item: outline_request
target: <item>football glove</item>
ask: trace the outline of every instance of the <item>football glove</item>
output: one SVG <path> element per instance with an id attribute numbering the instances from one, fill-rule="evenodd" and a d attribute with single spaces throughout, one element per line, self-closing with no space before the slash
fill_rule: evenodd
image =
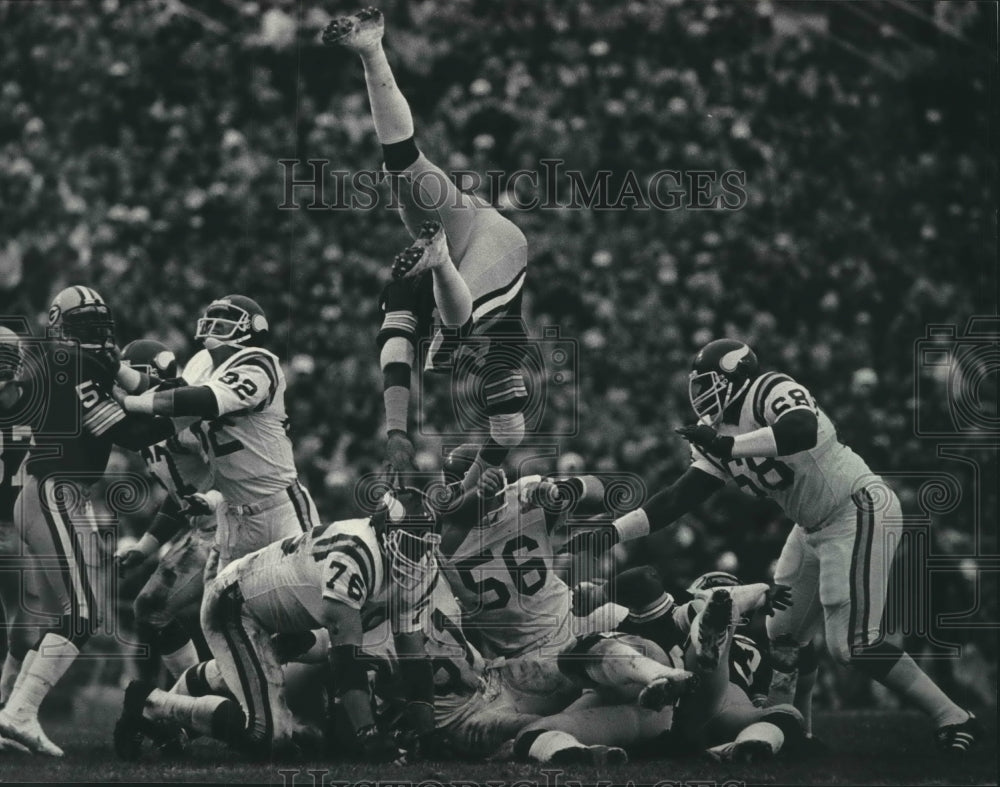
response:
<path id="1" fill-rule="evenodd" d="M 406 433 L 399 430 L 393 430 L 388 433 L 385 455 L 386 470 L 390 475 L 394 472 L 403 474 L 417 472 L 415 461 L 415 447 Z"/>
<path id="2" fill-rule="evenodd" d="M 197 493 L 185 496 L 183 499 L 185 505 L 181 509 L 181 513 L 187 516 L 204 516 L 214 513 L 223 501 L 223 497 L 221 493 L 216 490 L 209 490 L 204 493 Z"/>
<path id="3" fill-rule="evenodd" d="M 479 478 L 478 483 L 478 488 L 482 497 L 486 499 L 494 497 L 506 488 L 507 483 L 505 474 L 503 470 L 496 467 L 491 466 L 485 468 Z"/>
<path id="4" fill-rule="evenodd" d="M 675 432 L 707 454 L 726 460 L 731 458 L 734 441 L 734 437 L 719 435 L 715 428 L 702 424 L 679 427 Z"/>
<path id="5" fill-rule="evenodd" d="M 112 345 L 109 347 L 104 347 L 99 350 L 87 350 L 88 354 L 104 369 L 112 380 L 116 377 L 121 366 L 122 360 L 121 352 L 117 345 Z"/>
<path id="6" fill-rule="evenodd" d="M 136 549 L 129 549 L 122 553 L 115 555 L 115 561 L 117 568 L 118 577 L 124 577 L 144 563 L 148 556 Z"/>
<path id="7" fill-rule="evenodd" d="M 767 591 L 765 603 L 762 608 L 768 616 L 773 616 L 776 611 L 787 609 L 793 605 L 792 598 L 792 590 L 790 586 L 779 584 L 775 584 Z"/>

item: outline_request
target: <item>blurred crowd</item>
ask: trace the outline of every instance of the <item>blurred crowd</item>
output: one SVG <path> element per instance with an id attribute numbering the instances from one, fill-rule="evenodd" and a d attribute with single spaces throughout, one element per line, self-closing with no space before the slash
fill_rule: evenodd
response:
<path id="1" fill-rule="evenodd" d="M 541 158 L 560 159 L 568 171 L 610 171 L 613 195 L 631 170 L 642 183 L 661 170 L 745 172 L 746 203 L 739 210 L 515 209 L 500 199 L 530 241 L 525 317 L 534 337 L 550 325 L 575 344 L 575 369 L 546 385 L 541 428 L 560 435 L 566 466 L 636 474 L 652 492 L 683 471 L 689 456 L 672 428 L 690 420 L 686 377 L 692 354 L 709 339 L 728 334 L 753 343 L 765 367 L 784 369 L 808 386 L 851 446 L 892 478 L 918 526 L 931 528 L 934 552 L 974 554 L 974 527 L 984 527 L 979 549 L 996 551 L 996 489 L 926 510 L 922 482 L 947 462 L 915 427 L 918 417 L 947 431 L 954 422 L 955 373 L 914 363 L 928 324 L 956 324 L 959 337 L 969 315 L 995 312 L 995 105 L 996 8 L 970 2 L 854 3 L 519 0 L 384 1 L 391 63 L 416 115 L 418 145 L 447 170 L 541 170 Z M 332 16 L 357 10 L 341 1 L 102 2 L 0 3 L 0 313 L 27 315 L 41 332 L 50 297 L 67 283 L 84 282 L 102 292 L 115 311 L 121 342 L 154 335 L 189 357 L 195 319 L 211 299 L 231 291 L 251 295 L 268 311 L 289 381 L 287 398 L 300 469 L 325 518 L 354 515 L 353 482 L 380 465 L 383 437 L 381 382 L 374 348 L 378 297 L 394 255 L 410 242 L 403 225 L 384 204 L 368 211 L 325 209 L 280 210 L 285 187 L 282 159 L 328 159 L 332 170 L 377 170 L 381 163 L 357 59 L 321 47 L 317 36 Z M 678 585 L 716 564 L 752 580 L 768 577 L 789 525 L 772 507 L 728 492 L 648 547 Z M 432 468 L 452 412 L 446 384 L 428 384 L 422 404 L 421 462 Z M 940 595 L 960 608 L 970 594 L 983 601 L 977 619 L 996 621 L 995 588 L 967 568 L 953 577 L 960 590 Z M 971 404 L 995 418 L 995 372 Z M 995 636 L 974 638 L 996 675 Z M 996 457 L 980 456 L 983 478 L 996 477 Z M 953 462 L 964 483 L 979 483 L 962 462 Z"/>

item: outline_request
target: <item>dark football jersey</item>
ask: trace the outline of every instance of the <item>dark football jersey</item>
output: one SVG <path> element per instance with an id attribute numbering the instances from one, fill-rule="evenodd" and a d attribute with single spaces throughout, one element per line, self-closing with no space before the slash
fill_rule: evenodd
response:
<path id="1" fill-rule="evenodd" d="M 30 430 L 27 426 L 7 423 L 1 423 L 0 428 L 0 521 L 12 521 L 14 504 L 20 490 L 16 480 L 18 472 L 27 453 L 30 439 Z"/>
<path id="2" fill-rule="evenodd" d="M 735 634 L 730 651 L 730 682 L 737 685 L 752 699 L 758 696 L 767 696 L 772 678 L 772 669 L 766 652 L 751 638 L 742 634 Z"/>
<path id="3" fill-rule="evenodd" d="M 25 364 L 28 374 L 24 387 L 36 405 L 32 410 L 33 439 L 26 467 L 28 473 L 40 480 L 53 474 L 63 478 L 72 477 L 86 483 L 92 483 L 105 471 L 112 447 L 112 440 L 109 433 L 113 426 L 126 418 L 126 414 L 111 395 L 114 379 L 111 369 L 90 352 L 83 350 L 74 341 L 48 343 L 38 357 Z"/>

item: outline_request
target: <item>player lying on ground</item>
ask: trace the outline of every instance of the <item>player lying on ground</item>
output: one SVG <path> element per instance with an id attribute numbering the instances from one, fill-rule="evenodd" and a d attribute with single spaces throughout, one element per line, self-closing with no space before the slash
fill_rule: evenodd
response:
<path id="1" fill-rule="evenodd" d="M 295 754 L 296 724 L 283 697 L 283 673 L 272 636 L 325 628 L 329 634 L 331 670 L 359 752 L 366 761 L 382 762 L 400 759 L 405 753 L 376 728 L 370 705 L 367 669 L 361 658 L 364 606 L 387 602 L 398 662 L 407 688 L 407 722 L 417 737 L 433 732 L 433 689 L 431 667 L 423 651 L 423 625 L 437 572 L 434 554 L 436 518 L 419 489 L 405 488 L 393 492 L 371 518 L 335 522 L 283 540 L 233 562 L 207 587 L 201 616 L 204 632 L 225 685 L 238 700 L 247 724 L 234 736 L 219 719 L 232 719 L 232 705 L 222 696 L 189 698 L 137 683 L 127 690 L 122 718 L 116 727 L 116 748 L 122 757 L 135 757 L 136 749 L 127 732 L 143 725 L 143 719 L 180 721 L 199 732 L 211 734 L 261 756 Z"/>
<path id="2" fill-rule="evenodd" d="M 383 373 L 387 431 L 387 461 L 398 471 L 413 470 L 414 447 L 409 436 L 410 383 L 419 338 L 433 337 L 423 367 L 430 372 L 453 372 L 456 387 L 472 383 L 482 395 L 468 401 L 485 401 L 490 435 L 477 455 L 477 467 L 500 466 L 511 448 L 520 444 L 526 431 L 522 410 L 528 398 L 520 360 L 526 336 L 521 314 L 522 288 L 526 277 L 527 243 L 521 231 L 494 208 L 472 195 L 460 192 L 442 170 L 427 159 L 414 142 L 414 124 L 409 105 L 397 85 L 382 46 L 384 20 L 380 11 L 372 8 L 331 22 L 322 36 L 326 44 L 344 46 L 362 59 L 375 129 L 405 225 L 416 243 L 397 257 L 393 269 L 394 281 L 384 289 L 380 301 L 383 316 L 378 338 Z M 434 326 L 431 312 L 437 308 L 440 324 Z M 471 474 L 467 490 L 474 486 L 476 474 Z"/>
<path id="3" fill-rule="evenodd" d="M 909 656 L 883 639 L 881 624 L 889 566 L 900 539 L 888 529 L 903 526 L 903 516 L 897 496 L 851 449 L 839 442 L 835 428 L 809 392 L 787 375 L 775 372 L 762 373 L 756 356 L 746 344 L 729 338 L 710 342 L 694 357 L 688 393 L 699 423 L 676 430 L 691 443 L 692 465 L 676 482 L 612 524 L 615 536 L 632 539 L 673 523 L 732 479 L 744 490 L 775 500 L 795 523 L 776 566 L 775 582 L 790 586 L 798 604 L 766 621 L 772 650 L 785 639 L 800 647 L 809 646 L 819 625 L 824 625 L 828 650 L 839 663 L 854 666 L 924 711 L 936 725 L 936 743 L 947 752 L 960 753 L 973 745 L 981 732 L 974 715 L 955 704 L 926 676 Z M 811 691 L 797 693 L 804 717 L 811 717 Z M 777 670 L 795 666 L 774 664 Z"/>
<path id="4" fill-rule="evenodd" d="M 589 607 L 612 600 L 630 610 L 618 629 L 651 640 L 699 677 L 698 685 L 679 700 L 669 735 L 660 742 L 661 753 L 690 754 L 706 750 L 715 759 L 726 761 L 745 761 L 773 756 L 788 742 L 797 747 L 804 737 L 802 717 L 793 706 L 758 707 L 752 699 L 767 694 L 767 688 L 757 679 L 758 671 L 765 670 L 764 655 L 751 639 L 738 644 L 734 631 L 739 623 L 758 609 L 769 615 L 793 605 L 787 586 L 763 584 L 739 585 L 734 576 L 721 587 L 718 576 L 701 577 L 693 586 L 695 599 L 679 605 L 665 589 L 656 570 L 646 565 L 625 570 L 608 584 L 576 589 Z"/>
<path id="5" fill-rule="evenodd" d="M 6 661 L 7 681 L 16 669 L 16 679 L 0 718 L 0 733 L 36 752 L 60 757 L 63 751 L 46 736 L 38 720 L 38 710 L 45 696 L 62 677 L 99 624 L 110 600 L 104 598 L 100 539 L 89 495 L 90 487 L 104 475 L 113 444 L 136 450 L 167 438 L 175 428 L 167 419 L 128 415 L 111 396 L 118 363 L 112 312 L 98 293 L 88 287 L 71 286 L 58 293 L 48 312 L 47 340 L 40 351 L 25 358 L 22 376 L 5 384 L 5 414 L 13 425 L 31 426 L 32 444 L 24 464 L 26 476 L 13 511 L 18 534 L 34 558 L 56 564 L 39 573 L 41 604 L 37 611 L 59 622 L 45 629 L 19 665 L 13 660 Z"/>
<path id="6" fill-rule="evenodd" d="M 612 636 L 581 641 L 560 658 L 531 655 L 486 661 L 462 630 L 462 611 L 443 576 L 432 596 L 426 646 L 434 668 L 435 689 L 436 755 L 466 758 L 498 757 L 506 754 L 542 762 L 602 764 L 624 762 L 627 758 L 620 746 L 650 741 L 669 727 L 672 705 L 691 676 L 667 665 L 667 656 L 654 644 L 637 637 Z M 391 710 L 399 690 L 397 683 L 383 681 L 375 685 L 378 694 Z M 512 745 L 514 737 L 526 731 L 531 732 L 517 748 Z M 586 702 L 580 700 L 580 687 L 586 687 Z M 575 677 L 567 680 L 567 670 Z"/>
<path id="7" fill-rule="evenodd" d="M 201 442 L 192 430 L 186 429 L 164 441 L 143 449 L 141 453 L 151 477 L 168 493 L 150 525 L 137 543 L 115 555 L 120 575 L 126 576 L 167 545 L 169 550 L 159 559 L 157 567 L 137 596 L 134 603 L 135 624 L 142 640 L 154 642 L 167 669 L 173 679 L 200 661 L 191 636 L 191 625 L 198 632 L 206 562 L 216 534 L 214 510 L 222 500 L 221 494 L 212 489 L 213 477 L 212 466 Z M 122 364 L 147 375 L 156 391 L 166 391 L 183 385 L 175 356 L 163 343 L 153 340 L 136 340 L 122 349 Z"/>

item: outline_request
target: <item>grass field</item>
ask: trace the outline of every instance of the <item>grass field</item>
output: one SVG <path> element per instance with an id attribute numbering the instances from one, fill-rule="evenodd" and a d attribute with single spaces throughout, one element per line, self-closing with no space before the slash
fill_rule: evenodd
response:
<path id="1" fill-rule="evenodd" d="M 492 782 L 494 787 L 535 784 L 550 787 L 574 787 L 578 784 L 651 784 L 661 781 L 683 784 L 735 783 L 794 785 L 816 784 L 903 785 L 997 784 L 996 716 L 983 719 L 987 732 L 985 743 L 961 760 L 943 758 L 934 748 L 928 722 L 916 713 L 863 711 L 816 715 L 816 732 L 832 746 L 830 755 L 795 761 L 776 760 L 762 765 L 731 767 L 700 760 L 648 760 L 608 769 L 579 768 L 545 774 L 542 767 L 511 763 L 461 763 L 445 762 L 379 767 L 337 763 L 310 762 L 295 766 L 286 764 L 245 764 L 214 743 L 197 741 L 190 745 L 183 759 L 162 760 L 151 754 L 140 763 L 124 763 L 115 759 L 111 745 L 111 732 L 116 713 L 113 699 L 117 692 L 111 689 L 99 700 L 79 704 L 73 724 L 66 720 L 42 719 L 50 736 L 66 750 L 65 758 L 57 760 L 21 754 L 0 754 L 0 782 L 113 783 L 175 782 L 180 783 L 290 783 L 279 771 L 298 768 L 293 784 L 308 787 L 322 783 L 391 782 L 435 787 L 452 782 Z M 309 770 L 319 771 L 315 781 Z"/>

